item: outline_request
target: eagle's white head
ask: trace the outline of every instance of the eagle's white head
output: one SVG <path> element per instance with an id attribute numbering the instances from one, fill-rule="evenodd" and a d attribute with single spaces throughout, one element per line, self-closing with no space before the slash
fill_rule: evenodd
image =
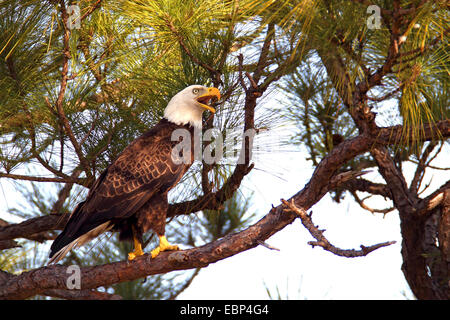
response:
<path id="1" fill-rule="evenodd" d="M 207 87 L 199 85 L 191 85 L 176 94 L 169 102 L 164 112 L 164 117 L 171 122 L 181 125 L 190 124 L 198 128 L 202 128 L 202 114 L 205 109 L 214 113 L 215 109 L 207 104 L 214 98 L 220 99 L 220 93 L 218 89 L 214 87 Z"/>

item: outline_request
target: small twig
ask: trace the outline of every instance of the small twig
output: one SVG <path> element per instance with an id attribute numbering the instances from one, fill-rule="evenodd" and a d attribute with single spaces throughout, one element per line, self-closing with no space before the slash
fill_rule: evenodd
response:
<path id="1" fill-rule="evenodd" d="M 312 246 L 320 246 L 325 250 L 331 252 L 336 255 L 344 257 L 360 257 L 365 256 L 371 252 L 382 247 L 388 246 L 392 244 L 396 243 L 396 241 L 390 241 L 377 244 L 368 247 L 361 245 L 361 250 L 349 249 L 342 249 L 335 246 L 330 243 L 323 234 L 324 230 L 319 229 L 318 227 L 313 224 L 311 217 L 306 211 L 300 208 L 295 205 L 293 200 L 289 202 L 283 199 L 281 201 L 285 207 L 283 211 L 296 213 L 300 218 L 302 223 L 310 233 L 317 241 L 309 241 L 308 244 Z"/>
<path id="2" fill-rule="evenodd" d="M 430 165 L 426 165 L 426 167 L 431 169 L 447 171 L 450 170 L 450 167 L 441 167 Z M 411 159 L 406 160 L 408 161 L 415 164 L 419 164 L 419 162 L 415 160 Z"/>
<path id="3" fill-rule="evenodd" d="M 81 138 L 80 145 L 83 145 L 89 137 L 95 128 L 96 125 L 98 120 L 99 115 L 98 108 L 96 111 L 95 118 L 93 120 L 90 128 L 83 138 L 82 139 Z"/>
<path id="4" fill-rule="evenodd" d="M 239 81 L 241 85 L 244 90 L 245 93 L 249 92 L 248 91 L 248 89 L 245 83 L 242 75 L 243 73 L 243 55 L 241 54 L 240 53 L 238 57 L 239 65 L 238 75 L 239 77 Z"/>
<path id="5" fill-rule="evenodd" d="M 375 102 L 382 102 L 393 97 L 393 96 L 399 92 L 401 91 L 404 86 L 404 84 L 400 84 L 399 87 L 392 91 L 388 93 L 383 96 L 379 97 L 373 97 L 367 96 L 368 99 Z"/>
<path id="6" fill-rule="evenodd" d="M 363 171 L 356 170 L 353 170 L 349 171 L 343 172 L 333 176 L 330 180 L 328 184 L 329 191 L 330 190 L 334 189 L 349 181 L 355 179 L 361 176 L 369 173 L 373 171 L 369 170 L 361 170 Z"/>
<path id="7" fill-rule="evenodd" d="M 12 174 L 1 172 L 0 173 L 0 177 L 9 178 L 17 180 L 33 181 L 38 182 L 48 182 L 69 183 L 79 183 L 79 179 L 73 179 L 69 176 L 66 177 L 68 178 L 48 177 L 31 176 Z"/>
<path id="8" fill-rule="evenodd" d="M 450 28 L 448 28 L 443 31 L 443 33 L 432 40 L 426 45 L 422 47 L 418 48 L 405 52 L 403 52 L 399 54 L 399 58 L 401 58 L 413 55 L 418 53 L 423 54 L 424 52 L 425 51 L 429 49 L 444 39 L 446 35 L 450 32 Z M 402 60 L 398 59 L 399 62 L 402 62 Z M 418 55 L 413 58 L 416 58 L 420 55 Z M 404 59 L 403 62 L 405 61 Z"/>
<path id="9" fill-rule="evenodd" d="M 382 213 L 384 218 L 386 215 L 386 214 L 395 210 L 395 207 L 393 207 L 382 209 L 376 209 L 372 208 L 365 204 L 365 200 L 372 196 L 372 195 L 369 196 L 361 200 L 355 191 L 350 191 L 355 200 L 360 206 L 362 208 L 372 213 L 372 214 L 377 213 Z"/>
<path id="10" fill-rule="evenodd" d="M 268 249 L 278 251 L 279 251 L 281 250 L 277 248 L 272 246 L 261 240 L 258 240 L 257 243 L 262 246 L 267 248 Z"/>
<path id="11" fill-rule="evenodd" d="M 101 3 L 102 0 L 97 0 L 96 3 L 91 6 L 83 16 L 81 16 L 80 20 L 82 21 L 94 11 L 98 8 L 100 7 Z"/>
<path id="12" fill-rule="evenodd" d="M 427 163 L 429 163 L 435 158 L 433 157 L 431 158 L 429 162 L 427 162 L 428 159 L 438 143 L 434 141 L 432 141 L 425 149 L 419 159 L 418 158 L 419 162 L 418 164 L 409 188 L 410 191 L 415 193 L 416 194 L 417 194 L 422 183 L 425 173 L 427 167 Z M 441 149 L 441 147 L 436 154 L 435 156 L 437 156 Z M 441 144 L 442 148 L 443 144 Z"/>
<path id="13" fill-rule="evenodd" d="M 254 79 L 255 80 L 249 78 L 250 82 L 251 81 L 252 86 L 255 90 L 259 87 L 255 84 L 259 83 L 260 78 L 261 78 L 264 67 L 268 57 L 271 43 L 274 36 L 275 24 L 272 22 L 268 24 L 267 29 L 266 36 L 263 44 L 258 62 L 253 75 Z"/>

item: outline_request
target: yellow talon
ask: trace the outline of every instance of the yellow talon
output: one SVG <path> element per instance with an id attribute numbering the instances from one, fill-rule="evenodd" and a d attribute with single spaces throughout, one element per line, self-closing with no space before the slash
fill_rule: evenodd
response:
<path id="1" fill-rule="evenodd" d="M 152 258 L 154 258 L 158 256 L 160 252 L 172 250 L 179 250 L 179 247 L 176 245 L 170 245 L 165 236 L 163 235 L 164 236 L 159 236 L 159 246 L 153 250 L 152 249 L 151 254 Z"/>
<path id="2" fill-rule="evenodd" d="M 129 253 L 128 256 L 128 260 L 131 261 L 135 259 L 135 258 L 144 254 L 143 249 L 142 251 L 142 246 L 138 239 L 135 237 L 133 237 L 134 241 L 134 245 L 135 249 L 134 251 Z"/>

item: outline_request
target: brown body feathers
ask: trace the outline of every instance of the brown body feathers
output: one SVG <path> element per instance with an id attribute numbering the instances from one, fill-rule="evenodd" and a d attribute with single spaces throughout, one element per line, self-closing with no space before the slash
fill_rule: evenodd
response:
<path id="1" fill-rule="evenodd" d="M 138 238 L 151 229 L 159 235 L 164 235 L 166 218 L 166 212 L 168 207 L 167 196 L 168 191 L 176 185 L 193 162 L 193 148 L 191 148 L 190 160 L 177 164 L 172 160 L 172 149 L 180 141 L 171 141 L 172 132 L 177 129 L 189 130 L 192 140 L 194 135 L 192 127 L 187 125 L 177 125 L 163 118 L 157 125 L 132 142 L 98 178 L 90 190 L 85 201 L 78 204 L 61 234 L 56 238 L 51 247 L 50 258 L 50 263 L 60 261 L 72 247 L 78 247 L 107 230 L 115 230 L 120 232 L 120 239 L 128 239 L 132 237 L 133 231 Z"/>

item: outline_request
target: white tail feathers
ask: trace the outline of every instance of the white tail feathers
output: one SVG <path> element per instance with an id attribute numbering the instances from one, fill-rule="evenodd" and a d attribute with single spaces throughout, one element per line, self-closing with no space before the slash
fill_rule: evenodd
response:
<path id="1" fill-rule="evenodd" d="M 102 233 L 108 231 L 113 227 L 112 223 L 108 221 L 98 226 L 90 231 L 79 237 L 61 249 L 52 256 L 49 261 L 48 265 L 56 263 L 66 256 L 69 251 L 74 248 L 78 248 L 88 242 Z"/>

